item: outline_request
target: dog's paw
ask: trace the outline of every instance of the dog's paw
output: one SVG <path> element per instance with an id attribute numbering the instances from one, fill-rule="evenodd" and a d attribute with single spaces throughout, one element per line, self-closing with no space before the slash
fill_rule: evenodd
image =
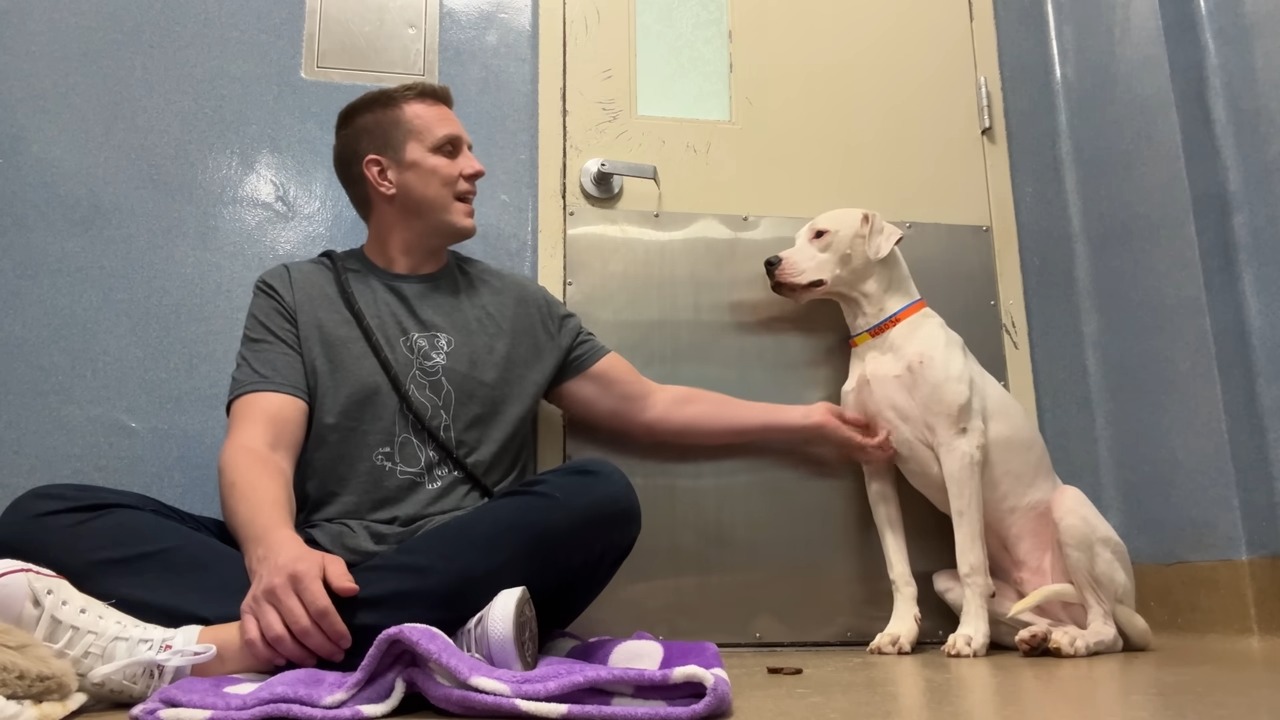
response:
<path id="1" fill-rule="evenodd" d="M 883 631 L 877 635 L 867 649 L 867 653 L 889 655 L 905 655 L 911 653 L 918 639 L 921 616 L 918 608 L 911 604 L 895 602 L 895 609 Z"/>
<path id="2" fill-rule="evenodd" d="M 990 638 L 977 637 L 973 635 L 957 631 L 950 636 L 942 649 L 945 655 L 952 658 L 960 658 L 981 657 L 986 655 Z"/>
<path id="3" fill-rule="evenodd" d="M 1037 656 L 1042 654 L 1047 650 L 1051 631 L 1046 625 L 1033 625 L 1018 632 L 1014 639 L 1020 653 L 1024 656 Z"/>
<path id="4" fill-rule="evenodd" d="M 1070 625 L 1053 629 L 1048 642 L 1048 649 L 1051 654 L 1060 658 L 1083 657 L 1089 654 L 1087 638 L 1085 630 Z"/>
<path id="5" fill-rule="evenodd" d="M 900 633 L 887 629 L 876 636 L 867 648 L 867 653 L 882 655 L 904 655 L 911 654 L 918 632 L 914 627 L 910 633 Z"/>

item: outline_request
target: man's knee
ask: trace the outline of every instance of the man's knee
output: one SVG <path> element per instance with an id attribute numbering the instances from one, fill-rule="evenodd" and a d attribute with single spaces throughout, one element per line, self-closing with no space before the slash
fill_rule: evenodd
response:
<path id="1" fill-rule="evenodd" d="M 26 490 L 11 500 L 0 515 L 0 557 L 23 556 L 31 543 L 42 543 L 48 535 L 40 530 L 47 515 L 59 509 L 68 493 L 64 485 L 44 485 Z"/>
<path id="2" fill-rule="evenodd" d="M 576 486 L 572 495 L 583 502 L 583 513 L 612 536 L 632 544 L 640 534 L 642 519 L 640 502 L 634 487 L 627 475 L 616 464 L 601 458 L 580 458 L 568 462 L 560 468 L 562 475 Z"/>
<path id="3" fill-rule="evenodd" d="M 50 484 L 35 487 L 22 492 L 7 505 L 0 517 L 0 525 L 18 521 L 27 521 L 66 509 L 70 505 L 76 504 L 87 495 L 92 493 L 94 486 L 75 484 Z"/>
<path id="4" fill-rule="evenodd" d="M 62 483 L 43 485 L 26 490 L 10 501 L 0 515 L 0 557 L 7 557 L 21 552 L 32 543 L 46 543 L 49 531 L 56 531 L 57 516 L 87 504 L 102 503 L 113 491 L 108 488 L 85 484 Z"/>

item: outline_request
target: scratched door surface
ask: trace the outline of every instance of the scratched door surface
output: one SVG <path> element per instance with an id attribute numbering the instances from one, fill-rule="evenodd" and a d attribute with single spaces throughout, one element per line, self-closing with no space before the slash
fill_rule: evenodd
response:
<path id="1" fill-rule="evenodd" d="M 842 320 L 833 304 L 798 307 L 770 295 L 760 266 L 808 217 L 833 207 L 872 207 L 898 223 L 910 222 L 920 242 L 909 258 L 925 277 L 918 278 L 998 377 L 1004 374 L 994 262 L 986 228 L 990 222 L 972 34 L 967 4 L 909 0 L 894 3 L 736 0 L 565 0 L 566 301 L 599 336 L 655 379 L 715 389 L 750 399 L 797 403 L 837 399 L 849 361 Z M 636 630 L 729 643 L 866 642 L 886 622 L 891 602 L 881 552 L 857 468 L 824 470 L 773 457 L 705 457 L 602 445 L 570 423 L 566 454 L 609 456 L 630 473 L 645 507 L 644 535 L 617 579 L 579 624 L 582 632 L 629 633 Z M 929 574 L 953 565 L 950 530 L 944 518 L 903 485 L 904 511 L 925 614 L 924 640 L 940 638 L 955 625 L 955 617 L 932 597 Z M 639 177 L 621 177 L 621 191 L 591 185 L 592 160 Z"/>

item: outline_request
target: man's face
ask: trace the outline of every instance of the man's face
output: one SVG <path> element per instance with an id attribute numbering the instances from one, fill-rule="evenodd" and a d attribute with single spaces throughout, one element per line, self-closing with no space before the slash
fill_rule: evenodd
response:
<path id="1" fill-rule="evenodd" d="M 397 213 L 406 221 L 421 228 L 431 238 L 454 244 L 470 238 L 476 233 L 474 201 L 477 191 L 477 182 L 485 173 L 484 168 L 472 152 L 471 140 L 454 112 L 443 105 L 427 102 L 413 102 L 402 107 L 408 132 L 402 159 L 391 165 L 391 174 L 394 181 Z"/>

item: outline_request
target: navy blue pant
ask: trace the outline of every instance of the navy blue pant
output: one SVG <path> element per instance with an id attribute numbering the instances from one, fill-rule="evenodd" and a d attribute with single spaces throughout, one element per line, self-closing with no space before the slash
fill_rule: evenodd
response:
<path id="1" fill-rule="evenodd" d="M 574 460 L 509 488 L 482 506 L 426 531 L 392 550 L 350 569 L 361 592 L 354 598 L 334 598 L 354 641 L 339 669 L 354 668 L 381 630 L 400 623 L 424 623 L 452 634 L 504 588 L 524 585 L 530 589 L 542 634 L 567 628 L 600 594 L 632 550 L 641 528 L 639 501 L 627 477 L 613 465 L 598 459 Z M 193 514 L 140 494 L 91 485 L 61 484 L 37 487 L 16 498 L 0 516 L 0 557 L 34 563 L 63 575 L 81 591 L 143 621 L 164 626 L 205 625 L 235 621 L 250 584 L 241 553 L 223 521 Z"/>

